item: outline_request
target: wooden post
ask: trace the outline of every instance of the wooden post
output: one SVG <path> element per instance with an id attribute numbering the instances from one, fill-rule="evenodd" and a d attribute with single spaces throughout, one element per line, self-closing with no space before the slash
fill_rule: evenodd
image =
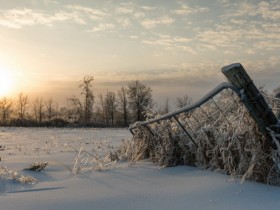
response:
<path id="1" fill-rule="evenodd" d="M 278 120 L 267 103 L 264 98 L 255 85 L 243 67 L 240 63 L 236 63 L 222 68 L 222 72 L 226 77 L 234 86 L 240 90 L 240 96 L 242 101 L 246 107 L 252 117 L 255 121 L 261 133 L 263 133 L 269 140 L 272 147 L 276 149 L 276 146 L 268 132 L 266 128 L 269 128 L 274 125 L 278 125 Z"/>

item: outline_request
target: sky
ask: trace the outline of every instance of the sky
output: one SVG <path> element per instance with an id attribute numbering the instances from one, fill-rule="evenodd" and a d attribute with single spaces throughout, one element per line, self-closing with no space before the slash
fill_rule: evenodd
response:
<path id="1" fill-rule="evenodd" d="M 257 86 L 262 86 L 271 91 L 280 85 L 280 2 L 276 0 L 267 1 L 251 0 L 104 0 L 59 0 L 0 0 L 0 76 L 10 83 L 9 90 L 1 95 L 17 96 L 20 92 L 33 96 L 52 97 L 56 100 L 64 101 L 69 96 L 80 94 L 78 84 L 85 75 L 91 75 L 95 77 L 93 90 L 95 95 L 109 91 L 116 91 L 134 80 L 139 80 L 152 88 L 155 101 L 163 104 L 167 98 L 171 101 L 175 101 L 177 97 L 187 94 L 194 100 L 198 99 L 220 83 L 226 80 L 220 71 L 223 66 L 238 62 L 242 64 L 255 82 Z"/>

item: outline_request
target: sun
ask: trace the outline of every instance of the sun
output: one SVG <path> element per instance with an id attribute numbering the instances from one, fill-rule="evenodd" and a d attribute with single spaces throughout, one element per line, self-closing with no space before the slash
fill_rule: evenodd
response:
<path id="1" fill-rule="evenodd" d="M 11 72 L 10 72 L 7 70 L 0 68 L 0 97 L 5 97 L 9 95 L 12 90 L 13 84 L 13 80 Z"/>

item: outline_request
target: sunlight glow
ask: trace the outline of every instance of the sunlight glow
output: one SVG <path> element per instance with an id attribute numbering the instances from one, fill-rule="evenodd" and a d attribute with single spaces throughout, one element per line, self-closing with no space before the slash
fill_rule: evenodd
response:
<path id="1" fill-rule="evenodd" d="M 11 72 L 6 68 L 2 66 L 0 66 L 0 97 L 7 97 L 11 93 L 13 86 L 13 77 Z"/>

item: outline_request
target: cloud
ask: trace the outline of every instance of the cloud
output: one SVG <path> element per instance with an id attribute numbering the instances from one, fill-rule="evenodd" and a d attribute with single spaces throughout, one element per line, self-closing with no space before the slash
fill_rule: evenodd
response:
<path id="1" fill-rule="evenodd" d="M 135 12 L 133 15 L 134 18 L 136 19 L 140 19 L 145 17 L 147 15 L 143 12 Z"/>
<path id="2" fill-rule="evenodd" d="M 110 31 L 114 29 L 115 29 L 115 25 L 110 23 L 101 23 L 99 24 L 95 27 L 94 27 L 90 30 L 87 32 L 97 32 L 106 31 Z"/>
<path id="3" fill-rule="evenodd" d="M 131 39 L 139 39 L 139 36 L 135 35 L 131 35 L 130 38 Z"/>
<path id="4" fill-rule="evenodd" d="M 117 7 L 116 10 L 117 13 L 127 15 L 127 14 L 131 14 L 135 11 L 134 10 L 133 8 L 130 8 L 122 6 L 123 7 Z"/>
<path id="5" fill-rule="evenodd" d="M 209 8 L 205 7 L 198 7 L 200 6 L 191 7 L 186 4 L 181 3 L 181 7 L 180 9 L 172 10 L 171 12 L 174 14 L 184 16 L 192 14 L 201 13 L 209 11 Z"/>
<path id="6" fill-rule="evenodd" d="M 256 54 L 256 52 L 255 51 L 251 49 L 247 49 L 245 52 L 246 53 L 252 55 Z"/>
<path id="7" fill-rule="evenodd" d="M 23 26 L 31 26 L 36 25 L 38 24 L 51 26 L 52 22 L 49 18 L 49 16 L 43 13 L 33 11 L 32 9 L 24 8 L 20 8 L 16 9 L 13 9 L 5 11 L 1 14 L 0 19 L 0 25 L 5 26 L 11 28 L 18 29 L 22 27 Z"/>
<path id="8" fill-rule="evenodd" d="M 254 47 L 260 50 L 272 50 L 276 49 L 275 50 L 280 48 L 280 40 L 261 40 L 263 41 L 259 41 L 254 44 Z"/>
<path id="9" fill-rule="evenodd" d="M 105 17 L 109 16 L 108 12 L 106 12 L 102 10 L 98 9 L 94 9 L 90 7 L 86 7 L 79 5 L 69 5 L 65 7 L 74 11 L 80 15 L 83 15 L 88 17 L 93 20 L 100 20 L 104 18 Z"/>
<path id="10" fill-rule="evenodd" d="M 18 9 L 13 9 L 5 11 L 0 16 L 0 25 L 15 29 L 19 29 L 25 26 L 44 25 L 49 26 L 53 26 L 54 22 L 60 22 L 70 20 L 72 20 L 77 23 L 81 24 L 85 24 L 85 21 L 81 18 L 79 14 L 75 12 L 60 11 L 55 13 L 56 14 L 48 14 L 41 11 L 35 11 L 31 9 L 27 8 L 16 8 Z"/>
<path id="11" fill-rule="evenodd" d="M 227 18 L 236 17 L 249 18 L 258 16 L 266 20 L 279 21 L 280 15 L 280 10 L 279 1 L 277 1 L 271 0 L 273 1 L 262 1 L 258 3 L 257 3 L 253 1 L 248 1 L 236 3 L 230 3 L 222 4 L 225 9 L 226 9 L 225 14 L 223 17 L 229 17 Z"/>
<path id="12" fill-rule="evenodd" d="M 224 53 L 227 55 L 234 55 L 235 53 L 233 51 L 229 50 L 225 50 Z"/>
<path id="13" fill-rule="evenodd" d="M 140 6 L 141 9 L 145 11 L 154 11 L 157 7 L 148 6 L 142 5 L 144 6 Z"/>
<path id="14" fill-rule="evenodd" d="M 202 49 L 208 49 L 217 50 L 221 48 L 230 48 L 232 47 L 242 49 L 245 53 L 250 54 L 259 50 L 266 50 L 266 51 L 279 49 L 280 45 L 280 23 L 272 23 L 274 24 L 258 21 L 246 23 L 246 27 L 242 27 L 238 24 L 228 24 L 226 23 L 222 25 L 217 24 L 212 28 L 200 28 L 196 30 L 196 39 L 198 47 Z"/>
<path id="15" fill-rule="evenodd" d="M 142 43 L 150 45 L 155 45 L 164 47 L 167 50 L 176 50 L 185 51 L 194 54 L 196 54 L 195 50 L 190 46 L 188 45 L 191 43 L 192 39 L 187 37 L 174 36 L 162 34 L 155 34 L 155 36 L 154 38 L 146 39 L 142 40 Z"/>
<path id="16" fill-rule="evenodd" d="M 215 49 L 215 47 L 230 47 L 239 46 L 241 41 L 243 40 L 244 29 L 237 29 L 230 26 L 224 26 L 220 25 L 213 29 L 201 30 L 196 36 L 198 41 L 202 43 L 205 43 L 210 46 L 214 46 L 213 49 Z"/>
<path id="17" fill-rule="evenodd" d="M 192 39 L 185 37 L 174 36 L 162 34 L 154 34 L 156 35 L 155 38 L 149 41 L 148 40 L 144 40 L 143 42 L 149 44 L 159 45 L 166 46 L 170 46 L 177 43 L 187 43 L 191 41 L 192 41 Z"/>
<path id="18" fill-rule="evenodd" d="M 53 4 L 58 5 L 59 3 L 57 1 L 53 0 L 43 0 L 43 2 L 45 5 L 49 5 Z"/>
<path id="19" fill-rule="evenodd" d="M 54 14 L 54 15 L 49 17 L 49 19 L 53 22 L 61 22 L 65 21 L 72 20 L 76 23 L 81 24 L 86 24 L 85 20 L 81 17 L 78 13 L 74 12 L 61 11 Z"/>
<path id="20" fill-rule="evenodd" d="M 258 6 L 257 13 L 261 15 L 264 19 L 268 19 L 276 21 L 279 21 L 280 15 L 280 8 L 279 3 L 278 1 L 274 1 L 268 2 L 263 1 L 258 4 Z"/>
<path id="21" fill-rule="evenodd" d="M 257 8 L 256 4 L 245 2 L 240 2 L 236 3 L 227 3 L 221 4 L 221 5 L 225 11 L 224 10 L 224 14 L 220 17 L 223 18 L 233 18 L 240 17 L 238 18 L 244 17 L 248 17 L 257 15 Z"/>
<path id="22" fill-rule="evenodd" d="M 194 84 L 199 83 L 196 85 L 203 85 L 203 80 L 205 84 L 206 83 L 213 84 L 213 82 L 217 81 L 217 72 L 222 76 L 219 78 L 223 78 L 220 70 L 222 65 L 218 63 L 214 62 L 207 62 L 201 63 L 196 64 L 190 63 L 183 63 L 165 68 L 151 69 L 131 71 L 119 71 L 107 73 L 100 73 L 96 77 L 96 81 L 102 81 L 102 83 L 111 84 L 113 85 L 126 83 L 130 81 L 137 80 L 143 81 L 155 84 L 160 84 L 164 83 L 169 85 L 173 87 L 174 86 L 179 86 L 189 84 Z"/>
<path id="23" fill-rule="evenodd" d="M 49 26 L 53 26 L 54 22 L 72 21 L 79 24 L 85 24 L 87 23 L 86 19 L 95 20 L 103 20 L 104 18 L 109 16 L 108 12 L 101 10 L 91 8 L 78 5 L 68 5 L 53 13 L 48 12 L 48 13 L 41 10 L 36 10 L 28 8 L 19 8 L 7 10 L 4 10 L 0 16 L 0 25 L 11 28 L 15 29 L 19 29 L 25 26 L 44 25 Z M 44 2 L 50 5 L 50 3 L 54 4 L 56 2 L 50 1 Z"/>
<path id="24" fill-rule="evenodd" d="M 246 22 L 246 20 L 240 19 L 236 19 L 232 18 L 234 19 L 230 19 L 230 23 L 233 24 L 241 26 L 244 26 Z"/>
<path id="25" fill-rule="evenodd" d="M 146 19 L 142 21 L 141 20 L 141 24 L 144 28 L 149 29 L 151 29 L 156 27 L 160 25 L 169 25 L 173 23 L 174 21 L 175 23 L 175 19 L 172 18 L 168 16 L 164 16 L 154 19 Z"/>
<path id="26" fill-rule="evenodd" d="M 122 18 L 118 18 L 117 21 L 122 27 L 127 27 L 131 25 L 131 22 L 129 18 L 121 17 Z"/>

